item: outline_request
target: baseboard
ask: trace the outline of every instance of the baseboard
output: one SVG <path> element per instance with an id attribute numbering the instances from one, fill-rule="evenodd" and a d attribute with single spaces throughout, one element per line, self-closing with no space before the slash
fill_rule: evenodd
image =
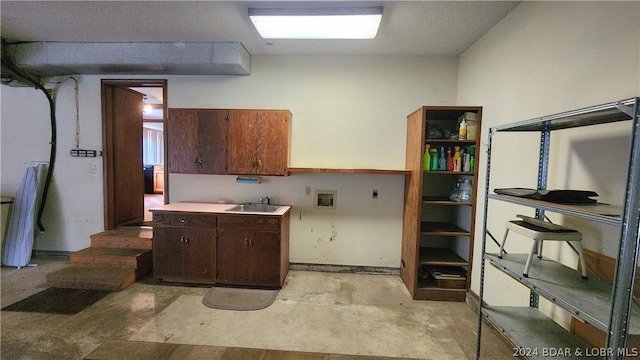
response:
<path id="1" fill-rule="evenodd" d="M 473 290 L 469 289 L 467 292 L 466 298 L 465 300 L 468 305 L 477 313 L 479 309 L 479 296 Z M 487 304 L 483 302 L 483 306 Z"/>
<path id="2" fill-rule="evenodd" d="M 289 267 L 290 270 L 301 271 L 316 271 L 321 272 L 344 273 L 392 275 L 399 276 L 400 272 L 399 268 L 364 266 L 337 265 L 325 264 L 292 263 L 291 263 L 290 262 Z"/>

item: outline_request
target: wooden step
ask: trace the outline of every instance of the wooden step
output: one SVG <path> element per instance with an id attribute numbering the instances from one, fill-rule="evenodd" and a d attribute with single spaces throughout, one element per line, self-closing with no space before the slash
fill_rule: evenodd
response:
<path id="1" fill-rule="evenodd" d="M 50 287 L 100 290 L 121 291 L 136 282 L 136 273 L 135 269 L 96 267 L 69 266 L 46 275 L 47 282 Z"/>
<path id="2" fill-rule="evenodd" d="M 152 251 L 145 249 L 121 248 L 110 248 L 90 247 L 70 254 L 70 262 L 72 266 L 93 267 L 102 267 L 127 268 L 136 270 L 136 279 L 139 279 L 151 271 L 152 265 Z"/>
<path id="3" fill-rule="evenodd" d="M 152 248 L 153 229 L 148 227 L 137 227 L 131 226 L 129 227 L 122 227 L 115 229 L 104 231 L 90 236 L 92 247 L 107 248 L 127 248 L 148 249 Z"/>

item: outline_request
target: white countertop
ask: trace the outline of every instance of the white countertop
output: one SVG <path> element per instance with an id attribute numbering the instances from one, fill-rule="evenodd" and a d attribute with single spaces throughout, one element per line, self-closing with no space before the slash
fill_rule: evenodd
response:
<path id="1" fill-rule="evenodd" d="M 274 212 L 252 212 L 246 211 L 242 212 L 232 211 L 228 211 L 228 210 L 240 204 L 229 204 L 209 203 L 187 202 L 179 202 L 175 203 L 172 203 L 152 208 L 148 211 L 179 211 L 183 212 L 206 213 L 229 214 L 244 215 L 242 214 L 253 215 L 283 216 L 292 208 L 288 205 L 277 205 L 281 208 Z"/>

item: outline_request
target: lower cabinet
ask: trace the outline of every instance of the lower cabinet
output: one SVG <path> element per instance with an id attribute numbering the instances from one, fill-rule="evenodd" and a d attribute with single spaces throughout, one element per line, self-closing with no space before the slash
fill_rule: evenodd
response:
<path id="1" fill-rule="evenodd" d="M 154 268 L 154 276 L 159 279 L 185 282 L 201 282 L 208 283 L 216 280 L 216 252 L 215 243 L 216 229 L 164 228 L 160 228 L 155 231 L 154 242 L 159 244 L 154 247 Z"/>
<path id="2" fill-rule="evenodd" d="M 153 267 L 154 277 L 161 280 L 182 282 L 205 283 L 212 283 L 216 281 L 216 229 L 197 227 L 179 226 L 175 227 L 163 226 L 155 226 L 153 242 Z"/>
<path id="3" fill-rule="evenodd" d="M 282 287 L 288 271 L 289 263 L 289 214 L 282 216 L 267 216 L 246 214 L 238 215 L 201 214 L 178 212 L 154 212 L 153 265 L 154 278 L 165 281 L 192 283 L 216 283 L 272 287 Z"/>
<path id="4" fill-rule="evenodd" d="M 264 286 L 282 286 L 288 270 L 288 213 L 285 217 L 237 215 L 219 216 L 218 221 L 217 255 L 218 259 L 218 281 L 222 283 Z M 286 254 L 286 258 L 282 255 Z"/>
<path id="5" fill-rule="evenodd" d="M 280 238 L 278 233 L 246 230 L 233 230 L 221 229 L 218 234 L 217 245 L 218 267 L 218 282 L 222 283 L 252 285 L 279 286 L 279 266 Z"/>

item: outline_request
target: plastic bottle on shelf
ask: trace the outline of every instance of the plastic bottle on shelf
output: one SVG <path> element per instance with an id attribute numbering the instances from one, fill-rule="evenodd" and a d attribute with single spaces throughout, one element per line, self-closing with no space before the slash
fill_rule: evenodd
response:
<path id="1" fill-rule="evenodd" d="M 459 132 L 458 139 L 461 140 L 466 140 L 467 138 L 467 123 L 465 118 L 463 118 L 459 126 Z"/>
<path id="2" fill-rule="evenodd" d="M 443 171 L 447 170 L 446 165 L 445 152 L 444 147 L 441 147 L 440 151 L 439 164 L 439 169 L 437 170 Z"/>
<path id="3" fill-rule="evenodd" d="M 467 153 L 470 155 L 469 160 L 469 170 L 467 171 L 474 172 L 475 170 L 475 156 L 474 158 L 475 150 L 475 146 L 471 146 L 467 148 Z"/>
<path id="4" fill-rule="evenodd" d="M 446 161 L 446 170 L 449 171 L 453 171 L 453 160 L 450 147 L 447 148 Z"/>
<path id="5" fill-rule="evenodd" d="M 430 151 L 430 159 L 431 163 L 430 168 L 431 171 L 437 171 L 438 169 L 438 152 L 436 148 L 430 148 L 429 153 Z"/>
<path id="6" fill-rule="evenodd" d="M 465 153 L 462 157 L 462 171 L 469 172 L 470 170 L 470 161 L 471 157 L 469 153 Z"/>
<path id="7" fill-rule="evenodd" d="M 423 160 L 423 170 L 425 171 L 429 171 L 431 166 L 429 150 L 430 146 L 431 145 L 427 144 L 425 146 L 425 150 Z"/>
<path id="8" fill-rule="evenodd" d="M 468 202 L 471 201 L 471 196 L 472 188 L 471 184 L 470 179 L 465 179 L 461 186 L 460 187 L 460 193 L 459 197 L 460 201 L 464 202 Z"/>
<path id="9" fill-rule="evenodd" d="M 449 198 L 451 201 L 455 201 L 457 202 L 462 200 L 460 198 L 461 194 L 461 189 L 463 181 L 462 179 L 457 179 L 457 181 L 455 187 L 450 194 Z"/>
<path id="10" fill-rule="evenodd" d="M 461 162 L 462 160 L 460 154 L 460 147 L 458 146 L 454 146 L 453 165 L 453 171 L 456 172 L 460 172 L 461 170 Z"/>

